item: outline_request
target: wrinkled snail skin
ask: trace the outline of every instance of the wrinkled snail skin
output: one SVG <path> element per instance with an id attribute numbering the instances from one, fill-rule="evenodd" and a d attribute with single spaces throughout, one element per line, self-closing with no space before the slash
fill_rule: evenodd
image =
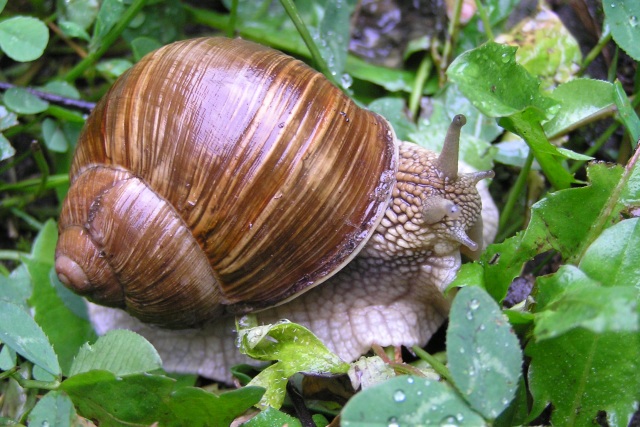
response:
<path id="1" fill-rule="evenodd" d="M 449 303 L 442 293 L 460 267 L 460 251 L 473 258 L 496 231 L 481 226 L 495 223 L 495 208 L 481 179 L 493 177 L 492 172 L 458 172 L 459 133 L 466 119 L 455 116 L 440 155 L 413 144 L 396 141 L 392 129 L 383 118 L 356 106 L 319 74 L 286 55 L 245 41 L 211 38 L 174 43 L 144 58 L 113 86 L 89 119 L 79 143 L 71 173 L 72 184 L 60 218 L 56 268 L 61 281 L 75 291 L 109 307 L 90 304 L 90 314 L 98 334 L 117 328 L 133 329 L 148 338 L 161 353 L 166 370 L 197 373 L 214 379 L 229 380 L 229 366 L 245 361 L 235 346 L 234 314 L 257 311 L 258 321 L 270 324 L 284 318 L 306 326 L 344 360 L 351 361 L 368 351 L 372 345 L 424 345 L 448 314 Z"/>

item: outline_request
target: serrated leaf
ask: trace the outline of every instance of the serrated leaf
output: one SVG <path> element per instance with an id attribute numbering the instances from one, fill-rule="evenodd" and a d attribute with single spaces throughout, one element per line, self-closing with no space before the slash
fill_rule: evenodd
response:
<path id="1" fill-rule="evenodd" d="M 447 350 L 448 366 L 457 388 L 474 409 L 488 419 L 495 419 L 509 404 L 514 398 L 521 372 L 522 354 L 517 337 L 511 330 L 511 326 L 496 303 L 483 289 L 476 287 L 465 287 L 458 292 L 452 304 L 447 335 Z"/>
<path id="2" fill-rule="evenodd" d="M 605 16 L 605 23 L 610 27 L 612 35 L 617 44 L 635 60 L 640 60 L 640 47 L 637 42 L 640 37 L 640 4 L 635 0 L 607 0 L 602 3 Z"/>
<path id="3" fill-rule="evenodd" d="M 42 329 L 28 313 L 18 306 L 12 303 L 0 300 L 0 340 L 24 357 L 35 364 L 39 365 L 53 375 L 58 376 L 61 372 L 58 360 L 51 344 Z"/>
<path id="4" fill-rule="evenodd" d="M 49 278 L 54 261 L 54 255 L 57 238 L 57 227 L 54 221 L 48 220 L 34 241 L 32 252 L 24 261 L 33 283 L 33 292 L 29 301 L 35 312 L 34 317 L 49 338 L 56 351 L 63 373 L 67 373 L 76 354 L 81 345 L 95 339 L 95 333 L 90 323 L 85 319 L 79 317 L 67 307 L 56 291 Z"/>
<path id="5" fill-rule="evenodd" d="M 284 400 L 287 379 L 297 372 L 317 372 L 346 373 L 350 366 L 327 349 L 322 342 L 307 329 L 297 324 L 285 321 L 275 324 L 239 330 L 240 342 L 240 351 L 250 357 L 264 361 L 277 360 L 277 362 L 265 369 L 252 380 L 248 385 L 264 387 L 266 391 L 264 396 L 260 403 L 261 407 L 271 406 L 278 409 Z"/>
<path id="6" fill-rule="evenodd" d="M 639 292 L 632 287 L 623 288 L 615 287 L 604 287 L 575 266 L 564 265 L 556 273 L 548 277 L 542 277 L 538 279 L 538 291 L 537 298 L 538 304 L 535 323 L 534 334 L 537 340 L 549 339 L 563 334 L 572 329 L 580 327 L 597 333 L 612 332 L 640 332 L 637 298 Z M 602 263 L 600 268 L 607 270 L 607 263 Z M 640 283 L 640 278 L 636 278 L 631 283 Z"/>
<path id="7" fill-rule="evenodd" d="M 17 87 L 13 87 L 6 91 L 3 98 L 4 104 L 13 111 L 20 114 L 35 114 L 43 112 L 47 109 L 49 104 L 45 101 L 30 93 L 23 88 Z"/>
<path id="8" fill-rule="evenodd" d="M 623 427 L 628 425 L 640 401 L 640 367 L 638 357 L 640 350 L 640 333 L 612 333 L 598 334 L 582 329 L 575 329 L 558 337 L 540 342 L 530 341 L 525 353 L 532 358 L 528 374 L 531 393 L 534 398 L 533 413 L 537 413 L 549 403 L 553 404 L 553 409 L 551 421 L 553 425 L 586 425 L 597 424 L 595 420 L 600 411 L 605 411 L 608 425 Z"/>
<path id="9" fill-rule="evenodd" d="M 341 426 L 348 427 L 396 426 L 398 427 L 407 426 L 455 425 L 460 426 L 485 426 L 486 422 L 465 403 L 454 390 L 444 383 L 411 376 L 399 376 L 362 391 L 355 395 L 345 406 L 341 414 Z"/>
<path id="10" fill-rule="evenodd" d="M 217 396 L 202 389 L 178 386 L 174 379 L 162 375 L 137 374 L 119 377 L 109 372 L 95 370 L 70 377 L 61 384 L 60 389 L 66 392 L 72 399 L 80 416 L 100 421 L 100 426 L 116 426 L 127 425 L 146 426 L 156 423 L 160 425 L 219 426 L 230 425 L 232 420 L 259 401 L 264 390 L 254 387 L 246 387 Z"/>
<path id="11" fill-rule="evenodd" d="M 73 403 L 67 395 L 60 391 L 49 391 L 42 399 L 41 398 L 29 414 L 28 419 L 28 424 L 35 426 L 50 426 L 63 427 L 75 425 L 76 413 Z"/>
<path id="12" fill-rule="evenodd" d="M 452 82 L 456 83 L 461 91 L 473 104 L 477 108 L 489 117 L 506 117 L 522 112 L 529 107 L 533 107 L 541 111 L 551 111 L 555 105 L 555 101 L 542 95 L 539 90 L 539 81 L 527 72 L 523 67 L 516 63 L 515 56 L 516 48 L 491 42 L 466 52 L 454 60 L 447 70 L 447 74 Z"/>
<path id="13" fill-rule="evenodd" d="M 14 60 L 23 62 L 32 61 L 40 57 L 43 53 L 47 45 L 49 38 L 49 33 L 45 24 L 37 18 L 22 16 L 16 16 L 0 22 L 0 47 L 8 56 Z"/>
<path id="14" fill-rule="evenodd" d="M 162 362 L 158 353 L 155 349 L 145 338 L 134 332 L 126 330 L 112 330 L 97 340 L 94 345 L 85 344 L 80 349 L 70 368 L 69 376 L 75 375 L 92 370 L 105 370 L 119 376 L 146 372 L 162 369 Z"/>

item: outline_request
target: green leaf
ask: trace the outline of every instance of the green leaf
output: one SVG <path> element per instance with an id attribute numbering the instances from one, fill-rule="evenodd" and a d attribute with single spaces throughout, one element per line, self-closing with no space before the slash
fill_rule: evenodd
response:
<path id="1" fill-rule="evenodd" d="M 0 0 L 0 13 L 2 12 L 6 5 L 8 0 Z"/>
<path id="2" fill-rule="evenodd" d="M 635 148 L 640 137 L 640 120 L 635 111 L 620 82 L 616 81 L 614 84 L 614 100 L 619 112 L 619 114 L 627 130 L 632 141 L 632 146 Z"/>
<path id="3" fill-rule="evenodd" d="M 270 407 L 256 415 L 247 422 L 243 424 L 243 427 L 258 427 L 273 426 L 302 427 L 300 420 L 282 412 Z"/>
<path id="4" fill-rule="evenodd" d="M 162 362 L 159 355 L 155 349 L 146 339 L 134 332 L 126 330 L 112 330 L 97 340 L 95 344 L 91 345 L 87 343 L 81 347 L 78 354 L 74 360 L 69 373 L 70 376 L 93 370 L 105 370 L 121 376 L 152 371 L 162 368 Z"/>
<path id="5" fill-rule="evenodd" d="M 541 124 L 541 112 L 535 108 L 530 107 L 519 113 L 501 119 L 500 124 L 507 129 L 521 136 L 527 143 L 547 178 L 556 189 L 564 189 L 569 187 L 574 181 L 573 177 L 565 168 L 562 164 L 562 159 L 567 157 L 563 152 L 549 142 L 545 134 Z"/>
<path id="6" fill-rule="evenodd" d="M 99 62 L 96 67 L 97 71 L 109 77 L 116 78 L 118 77 L 127 70 L 132 67 L 133 64 L 129 61 L 124 59 L 112 59 Z"/>
<path id="7" fill-rule="evenodd" d="M 603 286 L 630 287 L 634 284 L 640 284 L 640 246 L 640 219 L 634 218 L 620 222 L 605 230 L 601 234 L 589 247 L 585 253 L 579 265 L 582 270 L 592 278 L 599 281 Z"/>
<path id="8" fill-rule="evenodd" d="M 538 341 L 555 337 L 563 334 L 572 329 L 581 327 L 597 333 L 610 332 L 640 332 L 640 326 L 637 300 L 639 295 L 638 291 L 632 287 L 623 288 L 617 287 L 603 287 L 596 281 L 589 277 L 577 267 L 566 265 L 560 268 L 558 272 L 548 277 L 538 279 L 538 305 L 535 323 L 534 335 Z M 601 263 L 601 269 L 607 271 L 608 263 Z M 634 277 L 635 281 L 627 283 L 640 283 L 640 278 Z"/>
<path id="9" fill-rule="evenodd" d="M 32 284 L 25 266 L 20 264 L 8 277 L 6 276 L 0 275 L 0 299 L 13 303 L 27 310 L 28 308 L 27 301 L 31 294 L 32 290 Z"/>
<path id="10" fill-rule="evenodd" d="M 104 0 L 101 4 L 97 15 L 93 33 L 89 46 L 89 50 L 92 52 L 96 51 L 101 45 L 104 38 L 120 19 L 126 9 L 125 3 L 120 0 Z"/>
<path id="11" fill-rule="evenodd" d="M 135 61 L 138 61 L 147 54 L 163 46 L 155 39 L 147 37 L 138 37 L 131 42 L 131 45 L 134 56 Z"/>
<path id="12" fill-rule="evenodd" d="M 100 2 L 93 0 L 66 0 L 62 1 L 58 1 L 56 10 L 58 17 L 58 23 L 61 28 L 67 24 L 72 24 L 79 29 L 86 30 L 94 21 L 99 10 Z"/>
<path id="13" fill-rule="evenodd" d="M 605 15 L 605 24 L 609 26 L 613 37 L 617 44 L 635 60 L 640 60 L 640 47 L 637 42 L 640 37 L 640 4 L 635 0 L 608 0 L 602 2 Z"/>
<path id="14" fill-rule="evenodd" d="M 453 300 L 447 334 L 447 350 L 448 366 L 457 388 L 474 409 L 488 419 L 495 419 L 509 404 L 514 398 L 521 372 L 522 354 L 517 337 L 511 330 L 511 326 L 494 300 L 480 287 L 466 287 L 461 289 Z"/>
<path id="15" fill-rule="evenodd" d="M 15 150 L 11 145 L 11 144 L 6 138 L 3 134 L 0 133 L 0 161 L 2 161 L 10 158 L 14 156 L 15 154 Z"/>
<path id="16" fill-rule="evenodd" d="M 613 89 L 613 85 L 609 82 L 592 79 L 581 78 L 570 81 L 559 86 L 551 93 L 551 97 L 559 102 L 560 108 L 557 114 L 550 120 L 543 125 L 545 133 L 551 138 L 559 134 L 586 123 L 591 117 L 608 108 L 612 108 L 614 104 Z"/>
<path id="17" fill-rule="evenodd" d="M 3 131 L 11 127 L 19 124 L 16 114 L 7 110 L 4 106 L 0 105 L 0 131 Z"/>
<path id="18" fill-rule="evenodd" d="M 470 426 L 482 426 L 486 425 L 483 419 L 466 404 L 447 384 L 411 376 L 399 376 L 364 390 L 355 395 L 345 406 L 341 415 L 341 423 L 342 427 L 403 426 L 420 426 L 443 425 Z"/>
<path id="19" fill-rule="evenodd" d="M 66 152 L 69 148 L 69 143 L 66 138 L 63 131 L 55 120 L 47 118 L 42 122 L 42 128 L 43 138 L 48 149 L 55 152 Z"/>
<path id="20" fill-rule="evenodd" d="M 67 395 L 59 391 L 51 391 L 40 399 L 28 416 L 28 424 L 34 426 L 51 426 L 62 427 L 75 425 L 76 413 L 73 403 Z"/>
<path id="21" fill-rule="evenodd" d="M 252 380 L 249 385 L 263 387 L 267 389 L 263 398 L 260 403 L 261 407 L 271 406 L 277 409 L 281 406 L 284 399 L 287 379 L 297 372 L 334 373 L 346 373 L 350 366 L 327 349 L 322 342 L 307 329 L 297 324 L 285 321 L 275 324 L 239 330 L 240 342 L 240 351 L 248 356 L 258 360 L 268 361 L 275 360 L 279 361 L 265 369 Z"/>
<path id="22" fill-rule="evenodd" d="M 598 334 L 582 329 L 575 329 L 558 337 L 538 342 L 530 341 L 525 353 L 531 358 L 529 373 L 530 390 L 534 399 L 534 407 L 531 413 L 537 413 L 549 403 L 553 404 L 552 425 L 578 426 L 595 424 L 599 411 L 605 411 L 607 420 L 610 426 L 627 426 L 640 401 L 640 368 L 638 356 L 640 352 L 640 333 L 612 333 Z"/>
<path id="23" fill-rule="evenodd" d="M 539 90 L 539 81 L 527 72 L 523 67 L 516 63 L 515 56 L 516 48 L 491 42 L 474 49 L 465 52 L 454 60 L 448 68 L 447 73 L 452 82 L 456 83 L 461 91 L 481 112 L 490 117 L 506 117 L 522 112 L 529 107 L 534 107 L 540 111 L 553 111 L 556 102 L 542 95 Z"/>
<path id="24" fill-rule="evenodd" d="M 233 419 L 258 402 L 263 392 L 262 388 L 246 387 L 216 396 L 201 389 L 190 387 L 179 387 L 174 379 L 159 375 L 137 374 L 119 377 L 110 372 L 94 370 L 70 377 L 61 384 L 60 389 L 66 392 L 72 399 L 79 414 L 84 417 L 99 421 L 100 426 L 140 425 L 145 426 L 155 423 L 163 425 L 215 426 L 229 425 Z"/>
<path id="25" fill-rule="evenodd" d="M 44 332 L 29 314 L 20 307 L 12 303 L 6 301 L 0 300 L 0 340 L 27 359 L 35 364 L 39 365 L 54 376 L 58 376 L 61 372 L 58 360 L 52 346 Z"/>
<path id="26" fill-rule="evenodd" d="M 35 114 L 43 112 L 47 109 L 49 104 L 45 101 L 30 93 L 25 88 L 14 87 L 7 90 L 4 95 L 3 100 L 7 107 L 17 113 L 22 114 Z"/>
<path id="27" fill-rule="evenodd" d="M 13 349 L 6 345 L 2 345 L 2 349 L 0 351 L 0 369 L 5 371 L 11 369 L 16 366 L 17 361 L 17 357 L 16 353 Z"/>
<path id="28" fill-rule="evenodd" d="M 324 3 L 324 15 L 318 29 L 318 35 L 315 40 L 323 58 L 327 63 L 328 69 L 346 89 L 352 84 L 343 78 L 350 38 L 350 21 L 351 15 L 357 3 L 357 0 L 339 0 Z"/>
<path id="29" fill-rule="evenodd" d="M 60 29 L 67 37 L 72 38 L 78 38 L 88 42 L 90 41 L 90 37 L 86 30 L 80 25 L 74 22 L 70 21 L 61 21 L 59 24 Z"/>
<path id="30" fill-rule="evenodd" d="M 401 98 L 397 97 L 381 97 L 372 102 L 368 105 L 368 109 L 379 114 L 392 124 L 397 137 L 400 140 L 405 141 L 409 140 L 409 136 L 411 133 L 416 131 L 416 125 L 410 121 L 404 111 L 406 107 L 405 101 Z"/>
<path id="31" fill-rule="evenodd" d="M 23 62 L 32 61 L 40 57 L 43 53 L 47 45 L 49 38 L 48 30 L 45 24 L 41 21 L 33 17 L 17 16 L 0 22 L 0 47 L 12 60 Z"/>
<path id="32" fill-rule="evenodd" d="M 95 339 L 95 333 L 92 326 L 86 319 L 79 317 L 67 307 L 52 284 L 50 278 L 50 272 L 53 267 L 55 247 L 57 239 L 57 228 L 55 222 L 49 220 L 45 225 L 34 242 L 32 253 L 24 260 L 33 284 L 33 293 L 29 301 L 35 312 L 34 317 L 49 338 L 56 351 L 64 374 L 68 372 L 74 357 L 82 345 L 87 342 Z"/>

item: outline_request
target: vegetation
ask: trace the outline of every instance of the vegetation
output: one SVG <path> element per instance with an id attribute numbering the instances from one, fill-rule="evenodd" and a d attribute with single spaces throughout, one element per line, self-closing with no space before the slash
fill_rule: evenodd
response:
<path id="1" fill-rule="evenodd" d="M 399 68 L 374 65 L 349 53 L 349 22 L 357 1 L 231 1 L 214 10 L 179 0 L 78 0 L 53 2 L 0 0 L 1 80 L 5 81 L 0 116 L 0 223 L 0 424 L 13 425 L 127 425 L 225 425 L 255 405 L 262 411 L 247 425 L 325 425 L 339 414 L 342 425 L 526 425 L 531 424 L 624 426 L 639 422 L 640 383 L 640 222 L 640 168 L 637 164 L 640 121 L 636 113 L 640 83 L 636 65 L 640 57 L 640 6 L 636 0 L 610 0 L 598 5 L 599 40 L 581 47 L 557 16 L 543 6 L 510 28 L 506 21 L 520 6 L 520 0 L 478 0 L 464 5 L 477 8 L 473 15 L 460 14 L 462 1 L 455 2 L 445 34 L 420 35 L 406 45 Z M 400 138 L 438 149 L 452 115 L 464 113 L 469 123 L 463 128 L 463 160 L 477 168 L 497 170 L 491 189 L 501 212 L 497 239 L 476 262 L 465 264 L 450 289 L 457 288 L 446 333 L 446 345 L 429 352 L 414 347 L 418 360 L 409 364 L 392 362 L 382 349 L 354 364 L 345 364 L 332 355 L 305 329 L 289 323 L 242 331 L 241 351 L 276 363 L 256 375 L 240 366 L 235 373 L 244 386 L 226 391 L 193 377 L 164 374 L 159 356 L 149 343 L 130 331 L 115 331 L 97 339 L 81 300 L 64 289 L 51 271 L 57 234 L 55 220 L 68 186 L 67 173 L 77 136 L 92 105 L 124 70 L 152 49 L 181 38 L 211 34 L 240 35 L 308 60 L 360 103 L 388 117 Z M 334 383 L 355 367 L 363 373 L 362 390 L 351 397 L 300 398 L 293 390 L 302 382 L 324 384 L 316 377 L 296 372 L 334 372 Z"/>

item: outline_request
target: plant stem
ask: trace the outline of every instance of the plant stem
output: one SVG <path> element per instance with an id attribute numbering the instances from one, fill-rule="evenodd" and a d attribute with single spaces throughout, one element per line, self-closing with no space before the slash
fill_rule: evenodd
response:
<path id="1" fill-rule="evenodd" d="M 324 74 L 333 84 L 339 88 L 341 88 L 335 77 L 331 72 L 328 66 L 321 55 L 309 31 L 298 12 L 292 0 L 279 0 L 292 21 L 309 50 L 318 70 Z"/>
<path id="2" fill-rule="evenodd" d="M 420 100 L 422 96 L 422 92 L 432 66 L 431 58 L 427 55 L 425 55 L 421 62 L 417 71 L 416 76 L 411 94 L 410 93 L 409 108 L 413 120 L 417 120 Z"/>
<path id="3" fill-rule="evenodd" d="M 476 7 L 483 24 L 488 41 L 494 41 L 494 36 L 492 32 L 491 24 L 487 13 L 481 0 L 475 0 Z"/>
<path id="4" fill-rule="evenodd" d="M 441 59 L 440 68 L 441 81 L 444 82 L 445 71 L 449 64 L 450 56 L 452 55 L 453 47 L 457 39 L 460 18 L 463 0 L 456 0 L 454 7 L 454 13 L 452 18 L 449 23 L 448 34 Z"/>
<path id="5" fill-rule="evenodd" d="M 121 34 L 126 28 L 130 22 L 144 6 L 147 0 L 134 0 L 133 2 L 124 13 L 118 22 L 108 34 L 104 37 L 100 46 L 96 51 L 92 52 L 72 69 L 67 74 L 64 78 L 65 81 L 72 82 L 82 75 L 82 74 L 100 58 L 102 57 L 115 41 L 119 38 Z"/>
<path id="6" fill-rule="evenodd" d="M 447 367 L 429 353 L 425 351 L 421 348 L 417 346 L 413 346 L 412 349 L 417 356 L 424 360 L 431 365 L 431 366 L 442 378 L 446 379 L 449 383 L 453 384 L 453 380 Z"/>
<path id="7" fill-rule="evenodd" d="M 584 73 L 590 64 L 601 52 L 604 47 L 611 39 L 611 33 L 605 25 L 605 31 L 600 38 L 597 44 L 593 48 L 587 55 L 584 60 L 577 74 L 580 75 L 584 74 Z"/>
<path id="8" fill-rule="evenodd" d="M 500 216 L 498 229 L 503 230 L 512 214 L 516 202 L 523 190 L 532 165 L 534 158 L 533 151 L 529 150 L 527 157 L 516 181 L 510 192 L 504 208 Z"/>
<path id="9" fill-rule="evenodd" d="M 10 250 L 0 250 L 0 259 L 5 260 L 15 261 L 19 261 L 24 257 L 29 255 L 29 253 L 25 252 Z"/>

